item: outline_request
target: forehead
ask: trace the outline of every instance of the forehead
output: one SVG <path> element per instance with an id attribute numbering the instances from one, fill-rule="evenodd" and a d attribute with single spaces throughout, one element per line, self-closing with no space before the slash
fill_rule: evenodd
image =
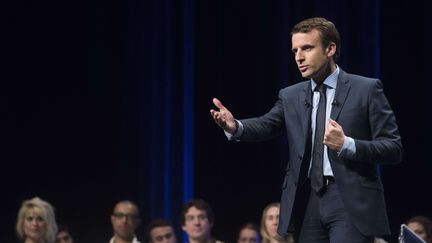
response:
<path id="1" fill-rule="evenodd" d="M 253 236 L 253 237 L 257 236 L 257 232 L 254 230 L 249 228 L 246 228 L 242 229 L 240 234 L 243 236 Z"/>
<path id="2" fill-rule="evenodd" d="M 138 212 L 137 208 L 132 204 L 128 203 L 120 203 L 116 205 L 114 209 L 114 212 L 119 212 L 133 214 L 137 214 Z"/>
<path id="3" fill-rule="evenodd" d="M 279 214 L 279 208 L 274 206 L 275 207 L 271 207 L 267 210 L 266 215 L 275 215 Z"/>
<path id="4" fill-rule="evenodd" d="M 42 217 L 44 215 L 42 209 L 38 207 L 32 207 L 28 209 L 25 213 L 25 217 L 30 217 L 30 216 L 34 217 L 36 216 L 40 216 Z"/>
<path id="5" fill-rule="evenodd" d="M 186 216 L 191 215 L 204 215 L 202 214 L 206 215 L 206 211 L 204 210 L 199 209 L 194 206 L 193 206 L 189 208 L 186 213 Z"/>
<path id="6" fill-rule="evenodd" d="M 61 232 L 57 233 L 57 238 L 61 238 L 67 236 L 69 236 L 69 233 L 66 231 L 59 231 Z"/>
<path id="7" fill-rule="evenodd" d="M 306 33 L 296 33 L 292 35 L 292 47 L 295 48 L 300 47 L 303 45 L 307 45 L 307 44 L 311 45 L 315 45 L 321 43 L 321 36 L 319 31 L 315 29 L 312 29 L 312 30 Z"/>
<path id="8" fill-rule="evenodd" d="M 416 222 L 412 222 L 407 225 L 407 226 L 412 229 L 422 230 L 424 229 L 423 225 L 419 224 L 421 223 Z"/>
<path id="9" fill-rule="evenodd" d="M 173 230 L 171 226 L 158 226 L 160 227 L 156 227 L 152 229 L 150 233 L 152 237 L 153 236 L 164 235 L 168 233 L 173 233 Z"/>

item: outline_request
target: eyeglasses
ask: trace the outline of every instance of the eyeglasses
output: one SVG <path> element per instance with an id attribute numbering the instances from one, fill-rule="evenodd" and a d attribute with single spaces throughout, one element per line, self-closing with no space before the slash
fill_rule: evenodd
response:
<path id="1" fill-rule="evenodd" d="M 116 212 L 111 215 L 113 216 L 117 219 L 119 219 L 119 220 L 124 218 L 129 219 L 134 219 L 134 220 L 138 219 L 138 216 L 134 214 L 125 214 L 120 212 Z"/>

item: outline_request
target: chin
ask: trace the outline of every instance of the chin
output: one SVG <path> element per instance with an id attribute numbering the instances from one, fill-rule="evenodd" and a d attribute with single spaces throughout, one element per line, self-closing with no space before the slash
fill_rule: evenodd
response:
<path id="1" fill-rule="evenodd" d="M 303 74 L 302 72 L 302 77 L 306 79 L 311 79 L 311 76 L 307 74 Z"/>

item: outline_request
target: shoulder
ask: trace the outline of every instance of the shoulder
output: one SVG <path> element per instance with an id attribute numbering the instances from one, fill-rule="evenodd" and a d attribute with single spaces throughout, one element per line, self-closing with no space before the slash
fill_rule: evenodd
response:
<path id="1" fill-rule="evenodd" d="M 379 79 L 375 78 L 367 77 L 359 75 L 348 73 L 341 71 L 339 78 L 342 82 L 346 82 L 347 81 L 354 84 L 359 85 L 375 85 L 378 81 L 379 83 Z"/>
<path id="2" fill-rule="evenodd" d="M 281 89 L 280 92 L 281 93 L 297 92 L 303 90 L 304 90 L 308 87 L 310 87 L 310 80 L 306 80 L 308 81 L 303 81 L 286 87 Z"/>

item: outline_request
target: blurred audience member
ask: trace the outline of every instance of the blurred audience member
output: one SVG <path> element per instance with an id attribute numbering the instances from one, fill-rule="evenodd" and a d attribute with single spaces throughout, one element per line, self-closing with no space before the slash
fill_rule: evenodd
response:
<path id="1" fill-rule="evenodd" d="M 417 215 L 407 220 L 406 224 L 407 226 L 424 240 L 428 243 L 432 243 L 432 221 L 428 218 L 424 216 L 420 215 Z"/>
<path id="2" fill-rule="evenodd" d="M 56 235 L 56 243 L 74 243 L 74 241 L 72 235 L 68 226 L 64 225 L 59 225 L 57 234 Z"/>
<path id="3" fill-rule="evenodd" d="M 157 219 L 150 222 L 147 228 L 147 232 L 148 238 L 150 243 L 177 243 L 177 238 L 173 227 L 171 223 L 166 220 L 162 219 Z"/>
<path id="4" fill-rule="evenodd" d="M 252 223 L 247 223 L 241 227 L 239 231 L 237 243 L 261 243 L 261 237 L 259 233 L 259 229 L 258 226 Z"/>
<path id="5" fill-rule="evenodd" d="M 23 201 L 20 209 L 19 209 L 17 221 L 16 226 L 16 231 L 19 238 L 21 242 L 26 243 L 54 243 L 56 235 L 57 229 L 57 225 L 55 219 L 55 215 L 54 210 L 51 204 L 35 196 L 34 198 Z"/>
<path id="6" fill-rule="evenodd" d="M 290 243 L 294 242 L 292 234 L 288 234 L 285 236 L 280 236 L 277 232 L 278 225 L 279 221 L 279 211 L 280 203 L 269 203 L 264 209 L 262 214 L 261 223 L 261 227 L 262 243 Z"/>
<path id="7" fill-rule="evenodd" d="M 139 243 L 135 234 L 135 229 L 139 226 L 140 222 L 139 210 L 138 206 L 134 203 L 128 200 L 124 200 L 117 203 L 114 208 L 111 217 L 111 221 L 114 233 L 114 236 L 111 238 L 110 243 Z"/>
<path id="8" fill-rule="evenodd" d="M 183 206 L 182 215 L 182 229 L 188 234 L 188 243 L 223 243 L 214 239 L 211 234 L 211 228 L 213 227 L 214 219 L 213 211 L 208 203 L 201 199 L 192 199 Z"/>

